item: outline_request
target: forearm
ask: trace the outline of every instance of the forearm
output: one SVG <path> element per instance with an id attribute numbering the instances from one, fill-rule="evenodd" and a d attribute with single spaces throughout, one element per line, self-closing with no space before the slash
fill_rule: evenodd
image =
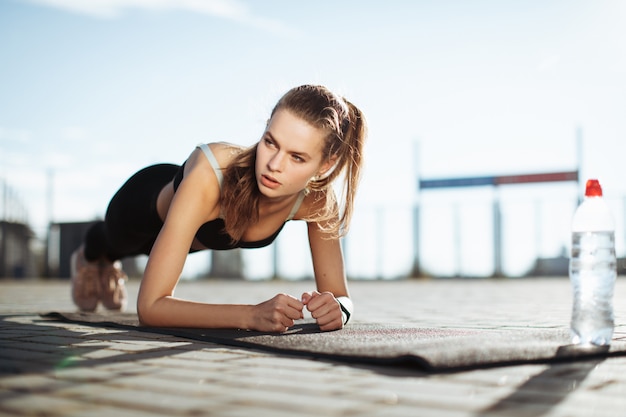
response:
<path id="1" fill-rule="evenodd" d="M 137 308 L 140 321 L 143 325 L 157 327 L 182 327 L 205 328 L 229 328 L 246 329 L 250 328 L 251 306 L 245 305 L 206 304 L 167 296 L 149 303 L 139 301 Z"/>

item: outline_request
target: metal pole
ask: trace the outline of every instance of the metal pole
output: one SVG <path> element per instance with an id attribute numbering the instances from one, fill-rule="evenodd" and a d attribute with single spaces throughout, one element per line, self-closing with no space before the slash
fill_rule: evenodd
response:
<path id="1" fill-rule="evenodd" d="M 583 182 L 584 180 L 582 175 L 583 153 L 583 138 L 582 127 L 579 126 L 576 131 L 576 137 L 577 159 L 578 186 L 577 189 L 577 196 L 578 206 L 582 201 L 582 192 L 581 192 L 584 183 Z"/>
<path id="2" fill-rule="evenodd" d="M 272 246 L 273 250 L 273 275 L 272 279 L 276 280 L 277 279 L 279 278 L 278 268 L 279 262 L 279 256 L 278 239 L 273 242 Z"/>
<path id="3" fill-rule="evenodd" d="M 377 252 L 377 263 L 376 267 L 377 271 L 377 279 L 382 279 L 384 276 L 384 250 L 385 246 L 384 241 L 384 208 L 380 205 L 376 210 L 376 233 L 378 245 Z"/>
<path id="4" fill-rule="evenodd" d="M 420 253 L 420 215 L 421 193 L 419 167 L 420 167 L 419 160 L 419 142 L 415 141 L 413 144 L 413 162 L 416 191 L 413 203 L 413 243 L 414 255 L 412 276 L 417 277 L 421 276 Z"/>
<path id="5" fill-rule="evenodd" d="M 624 218 L 624 238 L 625 248 L 626 246 L 626 196 L 623 201 L 622 208 L 622 214 Z M 626 269 L 626 264 L 624 263 L 622 263 L 621 267 L 622 269 Z M 617 272 L 620 273 L 620 271 Z"/>
<path id="6" fill-rule="evenodd" d="M 462 255 L 461 234 L 461 230 L 460 209 L 458 201 L 456 204 L 455 202 L 453 207 L 454 225 L 454 239 L 455 253 L 455 257 L 456 277 L 463 277 L 462 264 Z"/>
<path id="7" fill-rule="evenodd" d="M 417 277 L 421 276 L 420 266 L 420 240 L 419 236 L 420 230 L 420 210 L 419 203 L 416 201 L 413 208 L 413 237 L 414 255 L 412 271 L 412 276 Z"/>
<path id="8" fill-rule="evenodd" d="M 501 213 L 499 197 L 499 191 L 497 185 L 494 188 L 495 193 L 494 194 L 493 212 L 494 216 L 494 243 L 493 241 L 494 249 L 494 277 L 503 277 L 502 268 L 502 248 Z"/>
<path id="9" fill-rule="evenodd" d="M 47 174 L 47 178 L 48 182 L 47 185 L 47 198 L 48 224 L 51 225 L 54 221 L 54 178 L 55 174 L 53 169 L 49 167 Z"/>
<path id="10" fill-rule="evenodd" d="M 535 199 L 535 243 L 536 249 L 535 260 L 537 266 L 537 262 L 541 257 L 543 236 L 542 229 L 542 212 L 541 201 Z"/>

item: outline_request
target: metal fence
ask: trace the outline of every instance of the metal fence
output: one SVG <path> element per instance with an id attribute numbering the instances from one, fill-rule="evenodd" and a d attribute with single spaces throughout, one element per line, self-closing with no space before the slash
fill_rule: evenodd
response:
<path id="1" fill-rule="evenodd" d="M 489 277 L 493 276 L 516 277 L 539 275 L 567 275 L 567 265 L 570 247 L 570 225 L 578 201 L 571 189 L 564 192 L 552 186 L 534 195 L 527 187 L 510 192 L 498 191 L 498 204 L 494 204 L 494 190 L 440 192 L 425 196 L 417 204 L 397 205 L 383 205 L 359 207 L 355 213 L 350 232 L 343 241 L 348 276 L 354 279 L 389 279 L 411 276 L 456 277 Z M 276 241 L 276 256 L 269 249 L 262 253 L 244 254 L 247 275 L 258 278 L 275 275 L 295 279 L 312 277 L 306 237 L 306 228 L 292 221 Z M 626 198 L 605 197 L 612 211 L 616 227 L 615 235 L 617 256 L 623 258 L 626 253 Z M 625 260 L 618 262 L 620 271 L 624 272 Z"/>
<path id="2" fill-rule="evenodd" d="M 533 275 L 566 275 L 570 241 L 570 223 L 578 202 L 578 188 L 573 184 L 569 186 L 520 186 L 495 190 L 490 187 L 467 190 L 460 189 L 423 192 L 415 203 L 398 204 L 359 205 L 355 211 L 349 235 L 342 240 L 348 276 L 353 279 L 389 279 L 411 276 L 456 277 L 487 277 L 497 275 L 515 277 Z M 16 192 L 3 182 L 0 222 L 0 276 L 39 275 L 50 269 L 46 264 L 47 243 L 39 241 L 28 226 L 28 215 Z M 268 279 L 274 277 L 293 279 L 311 278 L 313 273 L 304 222 L 289 222 L 275 243 L 268 248 L 240 251 L 242 275 L 249 279 Z M 626 273 L 626 197 L 607 195 L 606 199 L 614 216 L 616 228 L 616 248 L 619 272 Z M 199 253 L 190 256 L 188 277 L 206 277 L 211 275 L 215 254 Z M 145 259 L 138 262 L 138 274 Z"/>

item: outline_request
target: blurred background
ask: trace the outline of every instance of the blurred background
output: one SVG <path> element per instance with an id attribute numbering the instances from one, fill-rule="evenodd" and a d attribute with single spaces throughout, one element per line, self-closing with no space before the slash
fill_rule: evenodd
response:
<path id="1" fill-rule="evenodd" d="M 222 0 L 0 0 L 0 277 L 67 277 L 69 253 L 77 246 L 88 223 L 103 217 L 109 200 L 122 183 L 138 169 L 156 162 L 182 163 L 199 142 L 226 141 L 250 146 L 259 139 L 273 105 L 288 88 L 305 83 L 323 84 L 354 102 L 368 117 L 370 131 L 364 175 L 350 232 L 343 241 L 349 277 L 355 279 L 391 279 L 411 276 L 464 277 L 566 275 L 571 220 L 587 178 L 599 178 L 615 218 L 617 256 L 625 257 L 626 185 L 624 181 L 626 146 L 626 2 L 620 0 L 324 1 L 315 2 Z M 291 221 L 273 246 L 257 250 L 191 254 L 183 274 L 186 279 L 215 276 L 301 279 L 313 276 L 304 223 Z M 563 173 L 561 180 L 457 187 L 468 179 Z M 140 274 L 145 258 L 126 263 L 133 274 Z"/>

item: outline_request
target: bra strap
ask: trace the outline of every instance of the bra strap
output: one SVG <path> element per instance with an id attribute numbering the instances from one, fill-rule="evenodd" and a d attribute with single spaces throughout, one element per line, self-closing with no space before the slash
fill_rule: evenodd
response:
<path id="1" fill-rule="evenodd" d="M 196 146 L 201 149 L 205 155 L 211 165 L 212 166 L 218 181 L 220 188 L 223 181 L 223 175 L 222 170 L 218 162 L 210 148 L 207 144 L 203 143 Z"/>
<path id="2" fill-rule="evenodd" d="M 299 209 L 303 200 L 305 196 L 305 194 L 303 190 L 299 195 L 286 220 L 287 221 L 291 221 Z"/>

